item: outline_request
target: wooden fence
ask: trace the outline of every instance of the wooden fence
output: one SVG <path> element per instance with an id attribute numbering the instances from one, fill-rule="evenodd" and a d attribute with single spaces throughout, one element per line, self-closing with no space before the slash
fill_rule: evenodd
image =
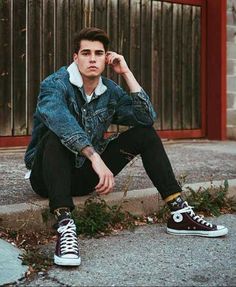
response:
<path id="1" fill-rule="evenodd" d="M 201 87 L 201 6 L 177 4 L 163 1 L 145 0 L 16 0 L 0 0 L 0 136 L 30 135 L 32 128 L 32 117 L 36 103 L 40 81 L 48 75 L 63 65 L 68 65 L 72 60 L 72 41 L 74 33 L 87 26 L 94 26 L 105 29 L 108 33 L 112 42 L 111 49 L 123 54 L 139 82 L 149 94 L 159 117 L 155 125 L 157 130 L 177 130 L 200 129 L 202 124 L 201 97 L 200 93 Z M 122 84 L 122 80 L 108 70 L 105 74 Z"/>

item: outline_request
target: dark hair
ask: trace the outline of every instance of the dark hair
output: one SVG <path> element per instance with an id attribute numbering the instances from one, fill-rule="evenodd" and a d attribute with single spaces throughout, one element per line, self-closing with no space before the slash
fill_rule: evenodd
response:
<path id="1" fill-rule="evenodd" d="M 74 52 L 77 54 L 80 48 L 80 44 L 81 40 L 98 41 L 102 43 L 106 52 L 108 49 L 109 41 L 110 43 L 108 36 L 105 31 L 95 27 L 88 27 L 90 28 L 85 28 L 75 35 L 74 40 Z"/>

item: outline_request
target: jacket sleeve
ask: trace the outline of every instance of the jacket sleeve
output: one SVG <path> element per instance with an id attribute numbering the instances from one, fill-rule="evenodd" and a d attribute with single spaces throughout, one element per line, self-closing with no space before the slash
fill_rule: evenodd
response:
<path id="1" fill-rule="evenodd" d="M 143 125 L 148 126 L 153 125 L 154 121 L 156 117 L 156 114 L 148 96 L 142 88 L 140 92 L 128 94 L 119 86 L 117 85 L 115 89 L 115 94 L 118 100 L 117 101 L 116 111 L 114 115 L 113 122 L 111 123 L 117 124 L 134 126 L 137 125 Z"/>
<path id="2" fill-rule="evenodd" d="M 47 82 L 41 82 L 40 92 L 37 105 L 36 112 L 40 119 L 45 125 L 47 127 L 57 135 L 61 141 L 68 149 L 77 154 L 86 146 L 92 146 L 92 145 L 86 133 L 79 124 L 74 116 L 70 112 L 67 106 L 66 95 L 66 87 L 59 81 L 54 81 L 54 83 L 47 84 Z"/>

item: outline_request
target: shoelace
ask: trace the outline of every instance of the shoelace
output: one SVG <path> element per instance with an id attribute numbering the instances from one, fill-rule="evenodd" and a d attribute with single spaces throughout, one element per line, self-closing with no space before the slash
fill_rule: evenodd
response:
<path id="1" fill-rule="evenodd" d="M 196 215 L 193 210 L 193 207 L 188 205 L 188 204 L 185 200 L 184 205 L 185 205 L 187 206 L 179 210 L 171 212 L 171 215 L 177 215 L 183 213 L 189 213 L 189 214 L 193 219 L 199 223 L 203 224 L 210 227 L 213 227 L 213 224 L 210 223 L 203 219 L 203 216 Z"/>
<path id="2" fill-rule="evenodd" d="M 78 243 L 76 233 L 76 227 L 73 220 L 71 219 L 66 225 L 62 226 L 59 227 L 57 231 L 61 234 L 60 242 L 60 246 L 61 254 L 72 253 L 78 253 L 79 249 L 78 247 Z"/>

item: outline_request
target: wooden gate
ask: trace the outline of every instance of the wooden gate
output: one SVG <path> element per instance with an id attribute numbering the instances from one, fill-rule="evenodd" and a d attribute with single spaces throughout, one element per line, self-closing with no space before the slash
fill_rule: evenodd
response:
<path id="1" fill-rule="evenodd" d="M 205 59 L 206 17 L 205 0 L 167 1 L 144 0 L 13 0 L 0 0 L 0 94 L 0 142 L 0 146 L 9 145 L 11 141 L 20 144 L 27 142 L 32 130 L 32 116 L 36 103 L 40 81 L 48 75 L 63 65 L 68 65 L 72 60 L 72 39 L 74 33 L 87 26 L 96 26 L 107 31 L 111 39 L 111 49 L 123 54 L 137 79 L 149 94 L 159 116 L 155 126 L 160 133 L 162 137 L 174 138 L 193 137 L 204 137 L 206 133 L 206 122 L 205 118 L 206 110 L 205 77 L 206 63 Z M 122 84 L 122 80 L 107 69 L 105 74 Z"/>

